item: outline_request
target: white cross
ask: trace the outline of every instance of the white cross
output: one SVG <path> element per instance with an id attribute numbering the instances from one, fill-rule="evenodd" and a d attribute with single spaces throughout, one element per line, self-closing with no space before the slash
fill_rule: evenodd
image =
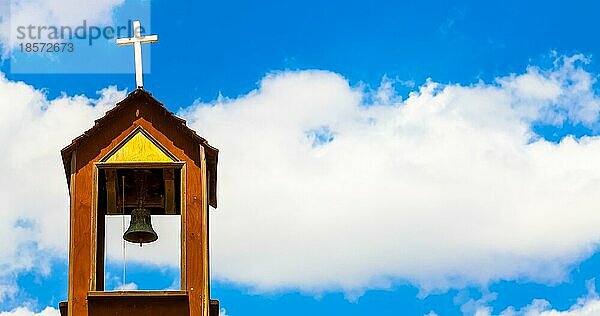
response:
<path id="1" fill-rule="evenodd" d="M 141 27 L 139 21 L 133 21 L 133 26 L 134 38 L 120 38 L 116 40 L 117 46 L 134 45 L 135 73 L 136 71 L 136 82 L 138 89 L 143 87 L 142 56 L 141 44 L 158 42 L 158 36 L 156 35 L 141 36 Z"/>

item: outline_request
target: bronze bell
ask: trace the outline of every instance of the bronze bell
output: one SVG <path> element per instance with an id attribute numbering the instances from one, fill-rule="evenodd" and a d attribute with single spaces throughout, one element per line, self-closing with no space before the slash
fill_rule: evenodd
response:
<path id="1" fill-rule="evenodd" d="M 134 243 L 139 243 L 141 247 L 143 243 L 148 243 L 156 241 L 158 239 L 158 235 L 154 230 L 151 223 L 151 211 L 143 206 L 146 198 L 146 185 L 147 175 L 151 172 L 147 170 L 134 170 L 134 182 L 135 180 L 138 202 L 138 206 L 132 211 L 130 225 L 129 227 L 123 236 L 124 240 Z"/>
<path id="2" fill-rule="evenodd" d="M 142 207 L 138 207 L 132 211 L 130 225 L 126 232 L 124 233 L 123 238 L 127 241 L 134 243 L 139 243 L 141 247 L 141 243 L 148 243 L 156 241 L 158 237 L 151 224 L 151 212 L 147 209 Z"/>

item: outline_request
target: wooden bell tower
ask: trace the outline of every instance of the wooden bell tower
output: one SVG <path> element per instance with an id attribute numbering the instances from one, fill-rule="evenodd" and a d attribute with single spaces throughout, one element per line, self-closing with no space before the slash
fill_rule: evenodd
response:
<path id="1" fill-rule="evenodd" d="M 186 122 L 167 110 L 163 105 L 142 88 L 137 88 L 103 117 L 95 121 L 95 125 L 61 151 L 70 194 L 70 227 L 68 301 L 60 303 L 61 316 L 114 315 L 171 315 L 218 316 L 218 301 L 210 299 L 208 223 L 209 217 L 209 206 L 217 207 L 216 191 L 218 150 L 186 126 Z M 181 275 L 181 290 L 165 291 L 104 291 L 105 217 L 111 215 L 130 214 L 136 203 L 135 198 L 130 196 L 136 185 L 132 174 L 142 171 L 148 175 L 149 188 L 146 193 L 145 206 L 154 215 L 181 215 Z"/>

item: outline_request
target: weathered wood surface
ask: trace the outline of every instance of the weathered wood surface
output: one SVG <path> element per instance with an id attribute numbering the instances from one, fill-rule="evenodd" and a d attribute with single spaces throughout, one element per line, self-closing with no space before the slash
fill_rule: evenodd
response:
<path id="1" fill-rule="evenodd" d="M 163 174 L 165 193 L 165 204 L 164 206 L 165 210 L 165 214 L 172 215 L 176 214 L 175 199 L 175 181 L 174 172 L 175 172 L 173 168 L 163 168 Z"/>
<path id="2" fill-rule="evenodd" d="M 164 291 L 142 292 L 134 291 L 136 292 L 90 292 L 88 296 L 89 308 L 89 316 L 185 316 L 190 315 L 188 298 L 185 292 L 179 291 L 174 291 L 168 292 Z"/>
<path id="3" fill-rule="evenodd" d="M 118 187 L 117 180 L 118 182 L 117 176 L 116 169 L 106 169 L 104 170 L 106 185 L 106 214 L 121 214 L 121 210 L 118 209 L 117 200 Z"/>
<path id="4" fill-rule="evenodd" d="M 203 316 L 209 316 L 210 306 L 210 297 L 209 274 L 208 227 L 208 208 L 207 195 L 208 193 L 207 168 L 205 152 L 203 146 L 198 146 L 199 148 L 201 167 L 200 165 L 201 179 L 201 191 L 202 211 L 201 233 L 202 239 L 201 243 L 202 255 L 202 278 L 203 290 L 202 288 L 203 296 Z"/>

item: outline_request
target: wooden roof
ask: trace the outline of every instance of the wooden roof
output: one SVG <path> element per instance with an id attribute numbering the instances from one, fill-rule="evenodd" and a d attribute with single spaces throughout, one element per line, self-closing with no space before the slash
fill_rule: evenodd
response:
<path id="1" fill-rule="evenodd" d="M 176 116 L 165 107 L 162 103 L 157 100 L 147 91 L 141 88 L 138 88 L 130 93 L 125 99 L 119 102 L 101 118 L 96 120 L 94 126 L 72 141 L 71 144 L 61 150 L 61 154 L 68 184 L 70 181 L 70 166 L 71 154 L 78 146 L 87 141 L 108 122 L 112 118 L 116 116 L 127 106 L 135 102 L 145 101 L 150 105 L 159 107 L 164 116 L 174 124 L 181 128 L 181 130 L 203 147 L 205 151 L 209 175 L 209 204 L 216 208 L 217 206 L 216 188 L 217 182 L 217 172 L 218 150 L 210 145 L 207 141 L 186 125 L 186 121 Z"/>

